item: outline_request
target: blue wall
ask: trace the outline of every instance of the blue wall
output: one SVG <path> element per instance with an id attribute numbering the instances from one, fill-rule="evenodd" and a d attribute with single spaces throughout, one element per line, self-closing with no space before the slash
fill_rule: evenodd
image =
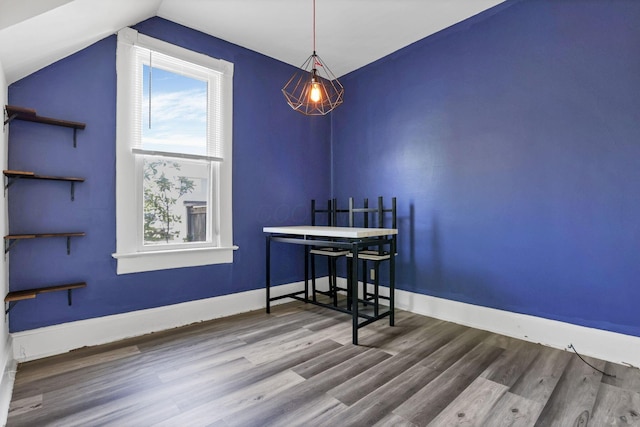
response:
<path id="1" fill-rule="evenodd" d="M 308 222 L 308 202 L 312 197 L 326 199 L 330 192 L 330 122 L 328 117 L 308 118 L 292 111 L 279 91 L 295 68 L 254 52 L 156 17 L 134 27 L 142 33 L 234 63 L 234 138 L 233 189 L 234 243 L 240 247 L 232 264 L 170 270 L 116 276 L 116 261 L 110 255 L 115 252 L 115 128 L 116 82 L 115 64 L 116 37 L 112 36 L 9 86 L 9 104 L 35 108 L 41 115 L 88 123 L 86 129 L 78 133 L 78 148 L 72 149 L 71 130 L 17 121 L 12 122 L 10 129 L 9 168 L 28 170 L 43 174 L 86 177 L 86 182 L 76 186 L 76 201 L 70 202 L 69 184 L 29 181 L 16 183 L 8 190 L 10 233 L 85 231 L 87 237 L 72 239 L 72 255 L 66 255 L 66 242 L 62 239 L 44 239 L 21 242 L 10 251 L 10 289 L 15 290 L 86 280 L 88 287 L 74 292 L 74 304 L 68 307 L 65 293 L 43 294 L 36 299 L 19 303 L 10 313 L 10 331 L 20 331 L 55 324 L 177 303 L 264 287 L 264 245 L 263 226 Z M 301 279 L 303 265 L 296 252 L 283 248 L 274 255 L 274 283 L 287 283 Z"/>
<path id="2" fill-rule="evenodd" d="M 81 280 L 90 286 L 74 293 L 74 306 L 68 307 L 64 293 L 44 295 L 16 306 L 10 315 L 11 331 L 16 331 L 260 288 L 264 285 L 262 226 L 308 222 L 308 199 L 325 199 L 331 191 L 338 197 L 398 196 L 400 223 L 398 285 L 404 290 L 640 336 L 637 302 L 640 298 L 640 201 L 636 194 L 640 183 L 640 25 L 640 3 L 634 0 L 600 1 L 513 0 L 423 40 L 340 79 L 346 90 L 345 103 L 328 118 L 309 118 L 290 111 L 279 91 L 294 69 L 259 54 L 155 17 L 136 26 L 140 32 L 234 63 L 234 240 L 240 247 L 232 264 L 115 276 L 115 247 L 115 37 L 111 37 L 9 86 L 9 103 L 35 108 L 40 114 L 87 122 L 87 129 L 79 134 L 79 147 L 73 150 L 68 130 L 14 121 L 10 128 L 9 167 L 46 173 L 85 176 L 88 182 L 77 186 L 75 202 L 70 202 L 67 184 L 19 182 L 8 190 L 11 233 L 86 230 L 88 236 L 72 241 L 72 254 L 67 257 L 63 241 L 56 239 L 19 243 L 10 253 L 10 290 Z M 277 284 L 301 280 L 303 270 L 295 247 L 275 251 L 274 278 Z"/>
<path id="3" fill-rule="evenodd" d="M 348 197 L 398 196 L 400 219 L 398 284 L 403 290 L 639 336 L 640 266 L 640 60 L 640 2 L 634 0 L 602 1 L 565 1 L 537 0 L 508 2 L 343 77 L 345 104 L 333 113 L 334 195 L 344 200 Z"/>

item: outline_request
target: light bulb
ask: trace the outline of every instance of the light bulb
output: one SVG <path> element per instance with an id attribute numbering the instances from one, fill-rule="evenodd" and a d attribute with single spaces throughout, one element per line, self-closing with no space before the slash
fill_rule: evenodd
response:
<path id="1" fill-rule="evenodd" d="M 309 99 L 313 102 L 318 102 L 320 101 L 322 97 L 321 93 L 320 84 L 317 82 L 312 82 L 312 84 Z"/>

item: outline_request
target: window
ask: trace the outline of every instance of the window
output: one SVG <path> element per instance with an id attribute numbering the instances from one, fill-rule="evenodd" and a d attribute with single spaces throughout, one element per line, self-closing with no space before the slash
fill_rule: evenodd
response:
<path id="1" fill-rule="evenodd" d="M 118 32 L 117 65 L 118 82 L 117 93 L 116 211 L 117 233 L 117 249 L 115 255 L 118 274 L 202 265 L 232 262 L 234 246 L 232 242 L 231 173 L 232 86 L 233 64 L 190 51 L 140 34 L 128 27 Z"/>

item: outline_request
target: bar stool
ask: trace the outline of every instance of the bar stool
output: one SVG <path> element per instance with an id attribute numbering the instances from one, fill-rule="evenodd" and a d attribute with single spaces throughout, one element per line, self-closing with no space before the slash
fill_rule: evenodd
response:
<path id="1" fill-rule="evenodd" d="M 337 260 L 349 254 L 350 250 L 327 247 L 320 247 L 309 250 L 311 266 L 312 294 L 313 301 L 317 302 L 316 292 L 331 297 L 334 307 L 338 305 L 337 298 L 338 294 L 337 277 Z M 328 200 L 326 209 L 318 208 L 315 200 L 311 200 L 312 225 L 320 225 L 337 226 L 338 222 L 338 213 L 348 212 L 349 211 L 337 209 L 337 201 L 335 198 Z M 319 291 L 316 287 L 316 277 L 315 256 L 322 256 L 327 257 L 329 287 L 329 291 Z"/>
<path id="2" fill-rule="evenodd" d="M 380 282 L 379 277 L 381 263 L 390 259 L 390 250 L 397 256 L 397 238 L 394 234 L 389 250 L 385 251 L 382 244 L 374 245 L 358 252 L 358 258 L 362 263 L 362 301 L 365 305 L 373 300 L 374 315 L 379 316 L 379 303 L 380 299 L 384 299 L 388 300 L 391 298 L 379 294 L 379 286 Z M 353 204 L 353 200 L 350 198 L 350 221 L 357 214 L 363 214 L 363 218 L 362 223 L 365 228 L 371 227 L 380 228 L 397 228 L 396 197 L 391 198 L 391 207 L 385 207 L 383 201 L 383 197 L 378 197 L 376 207 L 370 207 L 366 198 L 362 208 L 356 208 Z M 373 292 L 368 291 L 367 269 L 369 261 L 373 263 Z M 347 256 L 348 262 L 349 272 L 350 270 L 353 254 L 349 253 Z M 350 303 L 351 299 L 349 298 L 348 308 L 351 309 Z M 347 287 L 351 290 L 351 285 Z"/>

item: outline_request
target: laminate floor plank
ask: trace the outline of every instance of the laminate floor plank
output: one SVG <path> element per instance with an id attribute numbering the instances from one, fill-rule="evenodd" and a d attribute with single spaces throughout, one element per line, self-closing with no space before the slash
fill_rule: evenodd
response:
<path id="1" fill-rule="evenodd" d="M 389 381 L 444 345 L 453 339 L 460 329 L 457 324 L 450 327 L 443 327 L 429 335 L 423 336 L 421 341 L 414 341 L 414 347 L 403 353 L 399 353 L 385 361 L 385 369 L 375 369 L 366 371 L 355 377 L 347 379 L 344 383 L 333 389 L 330 394 L 345 404 L 350 405 Z"/>
<path id="2" fill-rule="evenodd" d="M 487 368 L 481 375 L 483 377 L 487 379 L 504 385 L 510 387 L 515 383 L 522 374 L 526 372 L 528 367 L 536 357 L 540 350 L 541 346 L 522 341 L 518 341 L 515 345 L 505 349 L 498 359 Z"/>
<path id="3" fill-rule="evenodd" d="M 599 389 L 597 398 L 595 404 L 591 424 L 597 426 L 633 426 L 640 427 L 640 389 L 633 391 L 602 383 Z"/>
<path id="4" fill-rule="evenodd" d="M 571 359 L 536 423 L 537 426 L 564 425 L 588 425 L 592 418 L 595 401 L 602 378 L 602 374 L 576 357 Z M 596 368 L 602 370 L 606 362 L 585 357 L 586 361 Z"/>
<path id="5" fill-rule="evenodd" d="M 373 425 L 384 418 L 392 415 L 393 410 L 408 400 L 427 384 L 434 380 L 440 373 L 432 369 L 418 365 L 414 365 L 399 375 L 351 405 L 340 414 L 325 420 L 319 420 L 318 425 L 325 427 L 356 427 Z"/>
<path id="6" fill-rule="evenodd" d="M 74 387 L 78 389 L 86 388 L 91 390 L 100 388 L 102 384 L 108 383 L 115 384 L 128 381 L 132 376 L 137 377 L 141 377 L 147 375 L 155 376 L 155 373 L 149 367 L 139 363 L 141 357 L 138 355 L 122 359 L 115 360 L 98 365 L 91 365 L 84 369 L 77 369 L 73 371 L 60 373 L 51 376 L 45 377 L 40 380 L 26 382 L 15 386 L 13 396 L 14 399 L 21 399 L 30 395 L 45 394 L 62 390 L 68 387 Z"/>
<path id="7" fill-rule="evenodd" d="M 374 349 L 370 349 L 350 360 L 343 362 L 288 389 L 276 397 L 263 401 L 259 407 L 254 407 L 225 418 L 225 422 L 230 426 L 238 426 L 251 425 L 251 420 L 259 420 L 266 425 L 287 425 L 282 420 L 288 417 L 288 413 L 294 411 L 301 411 L 307 408 L 312 410 L 315 398 L 324 397 L 325 393 L 343 382 L 345 378 L 349 378 L 367 370 L 379 364 L 390 357 L 387 353 Z"/>
<path id="8" fill-rule="evenodd" d="M 588 422 L 590 426 L 640 425 L 640 370 L 589 358 L 585 360 L 612 376 L 603 375 L 589 367 L 574 354 L 399 310 L 396 314 L 396 326 L 390 327 L 386 319 L 359 329 L 359 346 L 352 346 L 351 316 L 311 304 L 292 302 L 273 306 L 271 315 L 259 310 L 103 345 L 75 350 L 65 354 L 18 365 L 7 426 L 115 426 L 119 427 L 178 426 L 244 427 L 248 426 L 309 427 L 378 426 L 473 425 L 481 427 L 532 426 L 558 427 Z"/>
<path id="9" fill-rule="evenodd" d="M 528 399 L 536 401 L 540 403 L 544 406 L 550 397 L 572 356 L 570 353 L 563 351 L 546 347 L 542 347 L 539 352 L 529 366 L 527 370 L 514 384 L 510 389 L 510 392 Z"/>
<path id="10" fill-rule="evenodd" d="M 149 391 L 158 387 L 160 383 L 150 378 L 135 378 L 129 382 L 106 388 L 90 393 L 79 394 L 68 391 L 57 394 L 53 393 L 43 396 L 43 403 L 40 410 L 28 412 L 19 417 L 19 425 L 39 426 L 44 425 L 63 425 L 67 426 L 94 425 L 98 424 L 98 420 L 105 423 L 113 418 L 120 418 L 124 416 L 141 417 L 152 417 L 158 411 L 157 407 L 151 414 L 146 414 L 148 408 L 161 402 Z M 180 411 L 171 401 L 165 400 L 161 407 L 167 410 L 164 415 L 174 414 Z M 12 416 L 12 420 L 16 418 Z"/>
<path id="11" fill-rule="evenodd" d="M 241 352 L 227 353 L 245 346 L 241 344 L 232 343 L 222 344 L 222 345 L 210 353 L 203 353 L 201 357 L 195 358 L 167 360 L 158 363 L 153 369 L 164 382 L 171 381 L 175 379 L 192 375 L 198 375 L 205 371 L 228 370 L 228 365 L 241 360 L 250 366 L 255 366 L 239 354 Z"/>
<path id="12" fill-rule="evenodd" d="M 213 365 L 200 366 L 198 370 L 186 372 L 179 369 L 182 365 L 180 365 L 174 373 L 166 372 L 164 368 L 158 375 L 161 381 L 170 385 L 183 383 L 187 383 L 192 385 L 196 385 L 201 382 L 220 382 L 233 377 L 239 374 L 255 367 L 256 366 L 244 358 L 240 357 L 235 359 L 220 362 Z"/>
<path id="13" fill-rule="evenodd" d="M 426 426 L 478 377 L 505 349 L 480 343 L 456 362 L 449 368 L 424 387 L 400 406 L 394 410 L 395 414 L 399 415 L 419 426 Z"/>
<path id="14" fill-rule="evenodd" d="M 248 344 L 250 344 L 286 334 L 293 331 L 299 330 L 303 327 L 306 327 L 310 322 L 309 315 L 292 315 L 289 317 L 299 317 L 295 320 L 288 318 L 280 318 L 283 322 L 261 327 L 262 328 L 251 328 L 248 330 L 234 335 L 240 340 Z M 318 321 L 311 321 L 312 324 L 316 324 L 325 319 L 318 315 Z"/>
<path id="15" fill-rule="evenodd" d="M 640 391 L 640 368 L 632 368 L 617 364 L 607 362 L 603 371 L 609 375 L 603 375 L 602 381 L 603 383 L 613 385 L 617 387 L 632 391 Z"/>
<path id="16" fill-rule="evenodd" d="M 284 370 L 289 369 L 299 364 L 307 361 L 315 357 L 321 356 L 334 349 L 340 345 L 330 340 L 325 340 L 293 353 L 285 356 L 275 361 L 243 371 L 229 378 L 225 381 L 216 382 L 209 384 L 203 384 L 198 388 L 190 393 L 176 396 L 174 399 L 182 410 L 187 410 L 203 403 L 212 398 L 216 398 L 223 394 L 227 394 L 235 391 L 274 375 Z"/>
<path id="17" fill-rule="evenodd" d="M 506 392 L 490 410 L 486 417 L 478 425 L 497 427 L 529 427 L 534 425 L 544 406 L 542 403 L 519 396 L 510 392 Z"/>
<path id="18" fill-rule="evenodd" d="M 303 348 L 324 340 L 324 337 L 313 336 L 309 336 L 308 332 L 301 328 L 282 334 L 251 343 L 241 347 L 220 353 L 215 356 L 216 359 L 225 360 L 232 358 L 243 357 L 255 364 L 265 363 L 282 356 L 287 353 L 295 352 Z"/>
<path id="19" fill-rule="evenodd" d="M 104 408 L 104 412 L 99 407 L 97 411 L 86 412 L 81 414 L 76 414 L 60 421 L 60 426 L 73 426 L 84 427 L 90 425 L 113 426 L 147 426 L 152 425 L 159 421 L 169 418 L 180 412 L 178 408 L 169 400 L 155 402 L 149 401 L 142 403 L 130 405 L 124 405 L 119 402 L 116 402 L 108 408 Z"/>
<path id="20" fill-rule="evenodd" d="M 413 325 L 413 324 L 399 326 L 391 328 L 387 328 L 379 334 L 373 335 L 361 340 L 361 344 L 370 347 L 380 348 L 391 354 L 397 354 L 409 351 L 415 346 L 416 342 L 421 340 L 435 333 L 440 333 L 442 329 L 456 329 L 457 333 L 462 333 L 466 328 L 462 326 L 433 319 L 433 321 Z"/>
<path id="21" fill-rule="evenodd" d="M 158 427 L 190 426 L 191 427 L 211 425 L 212 421 L 219 421 L 232 413 L 244 410 L 282 392 L 284 390 L 304 381 L 304 378 L 291 371 L 287 370 L 249 385 L 234 392 L 223 395 L 216 399 L 209 400 L 198 406 L 155 424 Z"/>
<path id="22" fill-rule="evenodd" d="M 464 426 L 475 425 L 479 426 L 489 413 L 495 404 L 508 390 L 507 386 L 489 380 L 482 377 L 478 377 L 466 388 L 442 411 L 428 424 L 431 427 Z"/>
<path id="23" fill-rule="evenodd" d="M 311 359 L 292 368 L 292 370 L 301 376 L 308 379 L 316 375 L 355 357 L 357 357 L 366 351 L 367 351 L 367 348 L 362 346 L 342 346 L 329 352 L 324 356 Z"/>
<path id="24" fill-rule="evenodd" d="M 374 424 L 374 427 L 417 427 L 413 423 L 397 415 L 393 414 L 390 414 L 385 417 L 379 421 Z"/>
<path id="25" fill-rule="evenodd" d="M 32 381 L 40 380 L 44 378 L 53 376 L 89 366 L 92 366 L 129 356 L 141 354 L 137 346 L 129 346 L 127 347 L 113 350 L 84 357 L 68 359 L 55 364 L 52 368 L 44 366 L 39 369 L 35 368 L 30 370 L 26 373 L 16 378 L 16 382 L 20 384 Z"/>
<path id="26" fill-rule="evenodd" d="M 418 363 L 422 365 L 438 371 L 444 371 L 464 356 L 490 335 L 488 332 L 474 329 L 467 329 L 451 341 L 426 357 Z"/>
<path id="27" fill-rule="evenodd" d="M 317 420 L 329 418 L 340 413 L 345 409 L 345 405 L 327 395 L 319 394 L 313 396 L 303 405 L 288 411 L 281 416 L 274 420 L 255 420 L 251 419 L 239 424 L 226 422 L 229 427 L 240 426 L 245 427 L 249 426 L 262 427 L 305 426 L 311 426 L 316 425 Z"/>
<path id="28" fill-rule="evenodd" d="M 42 406 L 43 394 L 39 394 L 28 397 L 20 399 L 12 399 L 8 412 L 9 416 L 15 416 L 23 414 L 32 411 L 40 409 Z"/>

